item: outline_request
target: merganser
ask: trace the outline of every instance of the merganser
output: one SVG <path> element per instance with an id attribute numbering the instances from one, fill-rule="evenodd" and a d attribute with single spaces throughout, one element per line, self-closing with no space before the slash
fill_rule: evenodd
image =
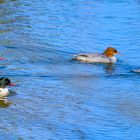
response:
<path id="1" fill-rule="evenodd" d="M 98 54 L 80 54 L 75 57 L 74 60 L 85 62 L 90 63 L 115 63 L 117 60 L 115 56 L 113 55 L 118 54 L 118 52 L 115 48 L 109 47 L 101 54 L 97 53 Z"/>
<path id="2" fill-rule="evenodd" d="M 134 69 L 136 70 L 132 70 L 132 72 L 140 73 L 140 69 Z"/>
<path id="3" fill-rule="evenodd" d="M 2 98 L 9 95 L 10 92 L 9 91 L 7 87 L 8 86 L 17 86 L 15 84 L 11 83 L 10 79 L 9 79 L 5 77 L 1 77 L 0 80 L 0 98 Z"/>

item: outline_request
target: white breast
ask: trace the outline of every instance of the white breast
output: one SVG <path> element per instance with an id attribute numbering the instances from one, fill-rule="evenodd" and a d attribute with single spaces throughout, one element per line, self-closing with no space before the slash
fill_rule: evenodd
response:
<path id="1" fill-rule="evenodd" d="M 0 88 L 0 97 L 4 97 L 9 95 L 9 91 L 8 88 Z"/>
<path id="2" fill-rule="evenodd" d="M 110 57 L 111 63 L 115 63 L 117 61 L 116 57 L 112 56 L 114 57 Z"/>

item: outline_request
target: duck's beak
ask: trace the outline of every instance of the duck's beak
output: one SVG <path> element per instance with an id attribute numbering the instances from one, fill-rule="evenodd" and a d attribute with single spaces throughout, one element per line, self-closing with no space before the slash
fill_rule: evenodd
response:
<path id="1" fill-rule="evenodd" d="M 8 85 L 10 86 L 16 86 L 16 84 L 12 83 L 10 84 Z"/>
<path id="2" fill-rule="evenodd" d="M 122 56 L 125 55 L 119 52 L 117 54 Z"/>
<path id="3" fill-rule="evenodd" d="M 5 60 L 7 58 L 0 58 L 0 60 Z"/>

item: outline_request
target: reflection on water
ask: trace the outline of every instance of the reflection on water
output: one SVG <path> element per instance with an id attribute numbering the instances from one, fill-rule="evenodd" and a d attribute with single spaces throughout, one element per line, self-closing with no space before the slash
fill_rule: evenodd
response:
<path id="1" fill-rule="evenodd" d="M 9 107 L 12 103 L 13 102 L 9 100 L 10 95 L 11 96 L 15 97 L 13 96 L 17 93 L 15 91 L 11 90 L 9 90 L 10 93 L 8 97 L 0 98 L 0 106 L 1 108 L 5 108 Z"/>
<path id="2" fill-rule="evenodd" d="M 0 107 L 4 108 L 9 107 L 9 104 L 10 106 L 12 102 L 7 99 L 8 98 L 2 98 L 4 99 L 0 99 Z"/>
<path id="3" fill-rule="evenodd" d="M 5 0 L 0 0 L 0 4 L 1 4 L 5 3 Z"/>
<path id="4" fill-rule="evenodd" d="M 139 130 L 140 102 L 139 96 L 140 90 L 139 75 L 131 73 L 131 69 L 139 67 L 139 47 L 140 45 L 139 2 L 130 0 L 126 1 L 116 0 L 100 0 L 96 1 L 90 0 L 76 0 L 67 1 L 61 0 L 57 1 L 51 0 L 36 1 L 14 0 L 0 0 L 0 47 L 1 51 L 0 56 L 7 59 L 0 62 L 0 77 L 4 76 L 19 84 L 19 86 L 10 89 L 14 90 L 18 94 L 12 94 L 6 99 L 0 101 L 0 122 L 1 120 L 0 132 L 1 140 L 31 139 L 38 140 L 50 139 L 71 140 L 86 139 L 93 140 L 121 140 L 125 138 L 127 140 L 135 140 L 140 138 Z M 101 64 L 88 64 L 71 61 L 73 54 L 95 52 L 100 52 L 106 48 L 110 43 L 124 56 L 117 56 L 119 61 L 115 65 Z"/>
<path id="5" fill-rule="evenodd" d="M 113 74 L 115 71 L 115 65 L 113 64 L 106 64 L 104 67 L 105 72 L 109 74 Z"/>

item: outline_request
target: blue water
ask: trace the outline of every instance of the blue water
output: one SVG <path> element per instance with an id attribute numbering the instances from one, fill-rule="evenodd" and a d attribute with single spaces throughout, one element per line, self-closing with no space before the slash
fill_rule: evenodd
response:
<path id="1" fill-rule="evenodd" d="M 0 140 L 140 140 L 140 75 L 131 72 L 132 69 L 140 68 L 140 58 L 139 54 L 140 48 L 140 2 L 137 0 L 63 0 L 31 0 L 27 1 L 23 0 L 0 0 L 0 57 L 4 57 L 8 59 L 0 62 L 0 68 L 1 76 L 9 77 L 14 82 L 19 85 L 14 88 L 9 88 L 15 93 L 7 98 L 6 103 L 0 102 Z M 115 65 L 95 64 L 88 64 L 71 61 L 73 54 L 88 52 L 102 52 L 108 46 L 114 47 L 122 54 L 117 56 L 119 61 Z"/>

